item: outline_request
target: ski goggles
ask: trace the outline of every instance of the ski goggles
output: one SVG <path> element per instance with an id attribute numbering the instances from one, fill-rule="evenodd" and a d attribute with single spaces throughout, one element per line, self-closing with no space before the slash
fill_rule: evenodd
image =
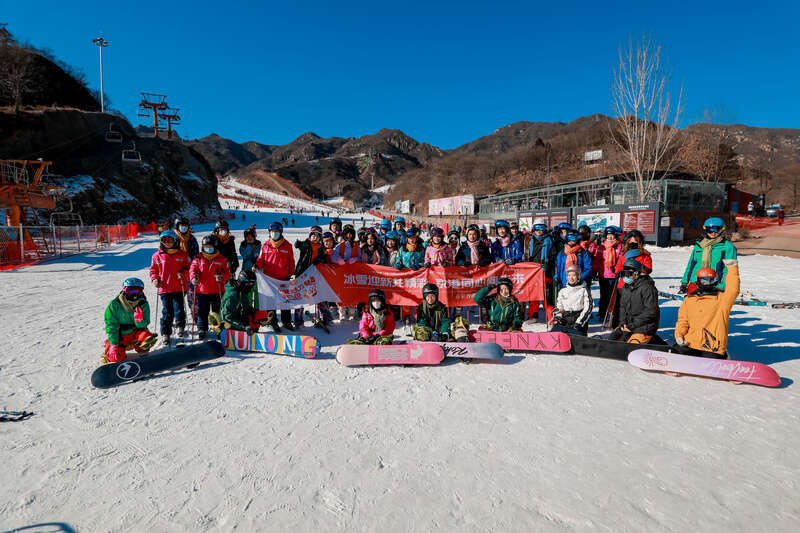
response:
<path id="1" fill-rule="evenodd" d="M 122 292 L 127 295 L 138 295 L 136 296 L 143 294 L 144 290 L 142 287 L 132 286 L 126 286 L 128 287 L 123 287 Z"/>
<path id="2" fill-rule="evenodd" d="M 715 226 L 707 226 L 703 229 L 707 232 L 712 233 L 718 233 L 723 229 L 721 228 L 723 227 L 714 225 Z"/>
<path id="3" fill-rule="evenodd" d="M 430 230 L 430 234 L 432 237 L 435 236 L 443 237 L 444 235 L 444 231 L 440 228 L 433 228 Z"/>
<path id="4" fill-rule="evenodd" d="M 623 277 L 634 277 L 638 275 L 639 273 L 640 272 L 634 269 L 624 269 L 621 271 Z"/>
<path id="5" fill-rule="evenodd" d="M 715 283 L 715 277 L 698 277 L 697 280 L 697 285 L 704 287 L 708 287 L 714 285 Z"/>
<path id="6" fill-rule="evenodd" d="M 544 224 L 536 224 L 534 225 L 533 226 L 533 230 L 536 231 L 547 231 L 547 226 Z"/>
<path id="7" fill-rule="evenodd" d="M 163 237 L 159 240 L 166 245 L 171 246 L 175 244 L 176 240 L 174 237 Z"/>

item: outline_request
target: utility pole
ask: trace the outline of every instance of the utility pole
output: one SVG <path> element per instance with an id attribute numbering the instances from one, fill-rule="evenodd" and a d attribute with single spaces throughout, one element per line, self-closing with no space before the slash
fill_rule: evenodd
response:
<path id="1" fill-rule="evenodd" d="M 101 37 L 98 37 L 91 41 L 99 47 L 100 74 L 100 94 L 101 112 L 104 112 L 104 93 L 103 70 L 103 54 L 102 52 L 103 48 L 109 46 L 110 43 L 106 41 Z"/>

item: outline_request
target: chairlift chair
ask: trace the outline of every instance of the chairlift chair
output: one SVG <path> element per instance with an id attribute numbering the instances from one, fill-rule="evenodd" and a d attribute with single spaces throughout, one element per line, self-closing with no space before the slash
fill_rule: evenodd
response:
<path id="1" fill-rule="evenodd" d="M 121 155 L 123 163 L 128 163 L 141 164 L 141 157 L 140 152 L 136 151 L 135 142 L 132 141 L 133 148 L 129 150 L 122 150 L 122 155 Z"/>
<path id="2" fill-rule="evenodd" d="M 121 132 L 114 130 L 111 123 L 109 123 L 107 132 L 105 132 L 105 141 L 111 143 L 121 143 L 123 141 Z"/>

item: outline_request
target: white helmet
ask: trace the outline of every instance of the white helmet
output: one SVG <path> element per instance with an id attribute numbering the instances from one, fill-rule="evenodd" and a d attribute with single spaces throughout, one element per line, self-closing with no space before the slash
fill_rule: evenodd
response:
<path id="1" fill-rule="evenodd" d="M 540 217 L 535 219 L 534 218 L 533 225 L 547 225 L 547 222 L 545 218 L 543 218 Z"/>

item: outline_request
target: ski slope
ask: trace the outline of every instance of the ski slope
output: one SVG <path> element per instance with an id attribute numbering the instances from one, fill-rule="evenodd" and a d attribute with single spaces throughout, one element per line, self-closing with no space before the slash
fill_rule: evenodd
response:
<path id="1" fill-rule="evenodd" d="M 218 192 L 227 196 L 240 197 L 239 190 L 244 191 L 256 199 L 261 199 L 271 204 L 293 209 L 319 213 L 326 212 L 337 214 L 342 213 L 341 209 L 308 200 L 297 198 L 276 193 L 247 185 L 228 177 L 225 181 L 218 183 Z"/>
<path id="2" fill-rule="evenodd" d="M 307 326 L 325 345 L 318 360 L 257 354 L 235 353 L 209 364 L 106 390 L 92 389 L 88 377 L 99 362 L 103 337 L 103 310 L 126 276 L 146 277 L 156 238 L 148 237 L 95 252 L 1 274 L 0 303 L 6 339 L 0 348 L 0 409 L 34 411 L 37 415 L 23 422 L 0 424 L 0 531 L 57 521 L 76 531 L 429 531 L 797 531 L 800 524 L 798 385 L 800 378 L 800 311 L 736 306 L 731 319 L 730 351 L 734 357 L 770 364 L 783 378 L 783 387 L 776 389 L 644 372 L 624 362 L 579 356 L 513 354 L 500 365 L 448 361 L 437 367 L 345 368 L 334 361 L 335 348 L 356 331 L 356 323 L 337 324 L 330 336 Z M 800 300 L 796 282 L 800 260 L 753 255 L 741 257 L 742 288 L 766 300 Z M 654 249 L 655 280 L 662 291 L 679 282 L 689 249 Z M 231 221 L 237 239 L 250 223 L 262 227 L 287 213 L 250 213 Z M 662 336 L 670 337 L 679 303 L 662 299 Z M 295 215 L 297 227 L 286 229 L 289 240 L 305 235 L 315 216 Z"/>

